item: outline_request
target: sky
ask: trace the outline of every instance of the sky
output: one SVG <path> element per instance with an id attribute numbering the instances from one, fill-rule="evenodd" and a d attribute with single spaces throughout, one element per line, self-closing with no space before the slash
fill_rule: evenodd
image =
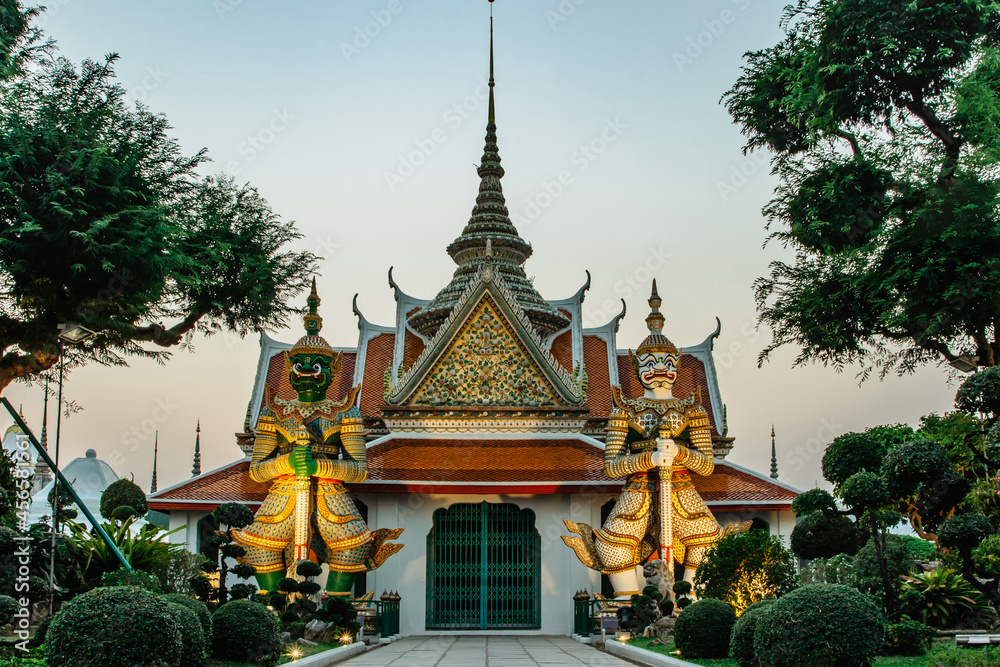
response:
<path id="1" fill-rule="evenodd" d="M 496 110 L 504 189 L 512 219 L 534 251 L 525 268 L 545 299 L 570 297 L 593 275 L 583 308 L 585 326 L 603 325 L 628 304 L 618 337 L 619 347 L 635 347 L 644 338 L 650 280 L 656 277 L 666 317 L 665 333 L 681 347 L 698 344 L 722 322 L 715 360 L 735 447 L 728 460 L 768 472 L 771 425 L 775 427 L 781 480 L 806 490 L 820 482 L 822 448 L 841 433 L 889 423 L 916 423 L 923 414 L 951 410 L 957 385 L 945 368 L 929 367 L 904 377 L 858 383 L 857 368 L 792 367 L 797 349 L 782 349 L 760 368 L 756 357 L 770 339 L 768 329 L 757 330 L 752 284 L 789 251 L 765 243 L 765 221 L 760 212 L 775 187 L 766 154 L 742 155 L 743 139 L 719 100 L 738 78 L 744 52 L 774 45 L 781 37 L 778 21 L 786 0 L 705 0 L 698 2 L 563 0 L 497 0 L 495 10 Z M 255 186 L 284 220 L 294 220 L 303 237 L 295 246 L 323 256 L 318 281 L 324 337 L 337 347 L 355 347 L 358 333 L 352 296 L 369 322 L 392 325 L 396 309 L 386 272 L 409 294 L 429 299 L 449 281 L 455 266 L 444 250 L 467 223 L 475 199 L 486 119 L 489 13 L 487 0 L 383 0 L 271 2 L 244 0 L 51 0 L 39 24 L 73 62 L 119 53 L 116 71 L 130 98 L 166 115 L 188 155 L 205 146 L 213 160 L 204 173 L 224 172 Z M 64 463 L 92 448 L 118 472 L 148 489 L 155 432 L 159 439 L 158 481 L 161 489 L 190 477 L 196 424 L 200 419 L 203 472 L 241 458 L 233 433 L 242 430 L 260 348 L 256 337 L 195 338 L 194 352 L 178 351 L 166 365 L 135 359 L 128 369 L 89 366 L 71 373 L 64 395 L 84 408 L 62 422 L 60 461 Z M 37 431 L 41 422 L 42 389 L 13 384 L 5 393 Z M 269 335 L 293 343 L 303 332 L 297 325 Z"/>

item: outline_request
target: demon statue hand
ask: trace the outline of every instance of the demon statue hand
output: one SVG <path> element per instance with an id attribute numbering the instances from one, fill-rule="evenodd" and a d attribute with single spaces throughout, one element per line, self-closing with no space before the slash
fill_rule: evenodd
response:
<path id="1" fill-rule="evenodd" d="M 247 550 L 242 561 L 254 566 L 261 590 L 277 590 L 277 583 L 304 558 L 329 565 L 328 593 L 349 595 L 357 572 L 375 569 L 403 545 L 386 541 L 400 536 L 402 528 L 370 531 L 343 484 L 363 481 L 368 474 L 363 418 L 355 404 L 359 388 L 352 389 L 341 403 L 326 399 L 326 394 L 340 368 L 341 358 L 319 334 L 322 320 L 316 311 L 320 302 L 314 283 L 308 300 L 309 312 L 305 317 L 306 333 L 285 356 L 291 387 L 297 394 L 297 399 L 282 399 L 268 386 L 255 429 L 255 442 L 249 474 L 255 482 L 272 482 L 268 494 L 249 528 L 233 531 L 235 540 Z"/>
<path id="2" fill-rule="evenodd" d="M 707 549 L 728 532 L 745 530 L 750 522 L 721 527 L 695 489 L 688 471 L 707 476 L 714 472 L 710 419 L 701 404 L 700 387 L 684 399 L 674 398 L 672 392 L 680 364 L 681 352 L 662 333 L 664 318 L 659 309 L 661 302 L 654 280 L 650 302 L 651 314 L 645 319 L 650 333 L 634 353 L 629 352 L 632 367 L 645 391 L 643 398 L 627 399 L 619 387 L 612 387 L 614 406 L 606 427 L 604 472 L 611 478 L 627 478 L 624 487 L 605 524 L 596 531 L 586 524 L 565 520 L 566 527 L 578 536 L 562 536 L 584 564 L 610 576 L 617 597 L 627 597 L 641 590 L 637 569 L 656 551 L 665 561 L 670 555 L 685 566 L 684 578 L 690 582 Z M 660 498 L 659 488 L 667 488 L 670 498 Z"/>

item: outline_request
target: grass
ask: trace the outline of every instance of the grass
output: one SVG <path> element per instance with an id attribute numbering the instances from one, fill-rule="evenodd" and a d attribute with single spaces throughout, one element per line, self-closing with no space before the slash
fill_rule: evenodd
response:
<path id="1" fill-rule="evenodd" d="M 917 657 L 877 657 L 874 667 L 994 667 L 1000 664 L 1000 651 L 996 647 L 987 650 L 959 647 L 950 642 L 936 642 L 925 656 Z M 733 658 L 711 659 L 688 658 L 675 654 L 676 649 L 671 638 L 665 645 L 649 646 L 653 639 L 643 638 L 635 638 L 627 642 L 630 646 L 680 658 L 703 667 L 738 667 L 738 663 Z"/>
<path id="2" fill-rule="evenodd" d="M 292 664 L 293 660 L 290 654 L 290 648 L 293 646 L 298 649 L 299 654 L 297 658 L 307 657 L 315 654 L 344 646 L 338 642 L 336 643 L 322 643 L 314 647 L 296 644 L 291 644 L 286 646 L 282 656 L 276 665 Z M 205 667 L 256 667 L 255 665 L 248 663 L 220 660 L 210 658 L 205 662 Z"/>

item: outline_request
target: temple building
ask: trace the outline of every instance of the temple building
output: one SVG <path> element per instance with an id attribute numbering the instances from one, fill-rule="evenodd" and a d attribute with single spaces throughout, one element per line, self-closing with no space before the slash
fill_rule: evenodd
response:
<path id="1" fill-rule="evenodd" d="M 564 519 L 600 527 L 607 517 L 625 481 L 605 474 L 604 437 L 616 390 L 627 399 L 642 398 L 643 390 L 627 353 L 642 340 L 618 341 L 617 332 L 626 309 L 601 327 L 584 328 L 581 308 L 591 281 L 567 298 L 547 299 L 535 290 L 524 269 L 533 251 L 510 221 L 501 186 L 503 174 L 497 141 L 491 44 L 489 111 L 479 190 L 469 221 L 446 250 L 457 266 L 452 281 L 430 299 L 410 295 L 388 275 L 388 287 L 397 305 L 394 323 L 372 324 L 354 304 L 360 332 L 356 344 L 335 350 L 343 355 L 325 398 L 342 403 L 352 394 L 366 426 L 367 479 L 346 484 L 371 529 L 403 527 L 401 551 L 355 583 L 355 592 L 397 590 L 402 597 L 401 634 L 464 630 L 520 630 L 556 634 L 572 633 L 573 594 L 581 589 L 611 594 L 606 577 L 584 566 L 563 542 Z M 706 323 L 705 339 L 683 348 L 673 390 L 678 399 L 698 395 L 709 420 L 714 471 L 710 476 L 693 475 L 694 486 L 721 525 L 749 521 L 787 539 L 795 522 L 789 508 L 797 490 L 769 476 L 725 461 L 735 442 L 729 431 L 712 349 L 722 325 Z M 196 551 L 217 526 L 209 513 L 223 502 L 240 502 L 257 511 L 270 485 L 253 481 L 249 473 L 257 420 L 268 395 L 287 402 L 295 399 L 284 355 L 293 345 L 261 335 L 260 354 L 246 419 L 235 439 L 244 456 L 226 465 L 150 495 L 149 508 L 170 514 L 170 528 L 187 526 L 172 537 Z"/>

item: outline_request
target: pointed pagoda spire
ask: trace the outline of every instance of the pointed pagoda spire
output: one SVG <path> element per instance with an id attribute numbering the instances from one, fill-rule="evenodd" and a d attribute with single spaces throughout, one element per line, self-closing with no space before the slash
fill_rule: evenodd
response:
<path id="1" fill-rule="evenodd" d="M 772 443 L 771 452 L 771 458 L 770 477 L 774 479 L 778 479 L 778 468 L 776 456 L 775 431 L 773 423 L 772 425 L 771 434 Z"/>
<path id="2" fill-rule="evenodd" d="M 197 423 L 196 434 L 196 441 L 192 472 L 192 476 L 195 477 L 201 474 L 201 464 L 200 441 L 200 418 Z"/>
<path id="3" fill-rule="evenodd" d="M 648 301 L 651 311 L 645 320 L 649 333 L 636 350 L 636 354 L 640 356 L 650 353 L 661 353 L 680 354 L 680 350 L 662 333 L 665 321 L 663 314 L 659 310 L 662 304 L 662 300 L 658 294 L 655 278 L 652 282 L 651 294 Z"/>
<path id="4" fill-rule="evenodd" d="M 157 467 L 158 445 L 158 430 L 157 430 L 154 437 L 154 457 L 152 475 L 150 487 L 150 493 L 155 493 L 157 490 Z"/>
<path id="5" fill-rule="evenodd" d="M 485 246 L 488 239 L 492 241 L 495 272 L 501 276 L 530 321 L 543 338 L 568 325 L 569 320 L 543 299 L 527 278 L 523 265 L 532 253 L 531 247 L 518 233 L 510 219 L 500 181 L 505 174 L 498 151 L 496 128 L 492 0 L 491 4 L 490 27 L 490 64 L 488 121 L 483 155 L 477 172 L 481 179 L 478 196 L 469 221 L 458 238 L 448 246 L 447 251 L 458 266 L 450 283 L 424 308 L 409 319 L 411 326 L 430 338 L 447 318 L 477 272 L 486 261 Z"/>

